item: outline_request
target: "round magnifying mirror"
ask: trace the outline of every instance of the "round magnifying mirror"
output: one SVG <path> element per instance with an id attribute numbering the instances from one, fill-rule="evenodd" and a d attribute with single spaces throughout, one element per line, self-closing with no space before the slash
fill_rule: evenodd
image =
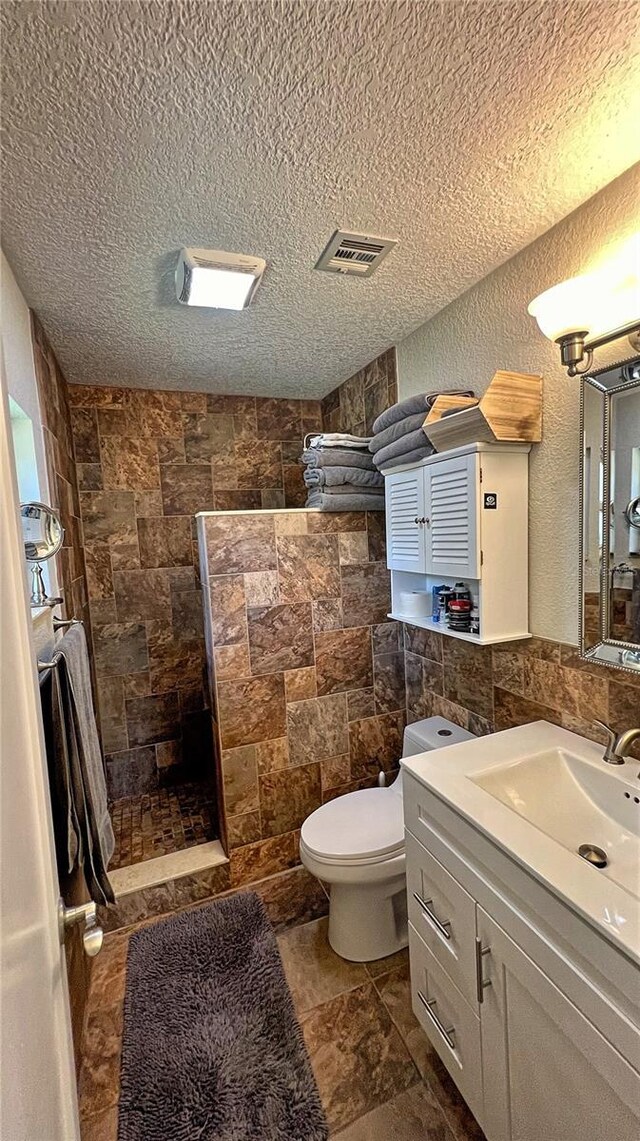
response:
<path id="1" fill-rule="evenodd" d="M 62 547 L 64 536 L 64 530 L 57 514 L 50 506 L 37 502 L 31 502 L 20 505 L 25 556 L 29 562 L 43 562 L 54 556 Z"/>
<path id="2" fill-rule="evenodd" d="M 640 528 L 640 497 L 636 497 L 629 502 L 624 512 L 625 517 L 630 526 L 637 528 Z"/>
<path id="3" fill-rule="evenodd" d="M 53 557 L 62 547 L 64 532 L 59 516 L 52 508 L 45 504 L 37 502 L 28 502 L 20 505 L 24 547 L 26 560 L 33 564 L 31 571 L 32 581 L 30 602 L 33 607 L 44 606 L 48 600 L 42 573 L 41 563 Z"/>

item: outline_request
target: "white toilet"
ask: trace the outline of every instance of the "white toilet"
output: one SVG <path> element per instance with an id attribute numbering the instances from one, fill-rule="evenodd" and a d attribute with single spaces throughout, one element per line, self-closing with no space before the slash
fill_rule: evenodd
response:
<path id="1" fill-rule="evenodd" d="M 328 938 L 333 949 L 344 959 L 359 962 L 385 957 L 406 946 L 408 942 L 402 778 L 401 772 L 391 786 L 369 788 L 340 796 L 317 809 L 304 822 L 301 829 L 300 858 L 306 869 L 331 887 Z M 473 734 L 440 717 L 432 717 L 409 725 L 404 731 L 403 758 L 471 739 Z"/>

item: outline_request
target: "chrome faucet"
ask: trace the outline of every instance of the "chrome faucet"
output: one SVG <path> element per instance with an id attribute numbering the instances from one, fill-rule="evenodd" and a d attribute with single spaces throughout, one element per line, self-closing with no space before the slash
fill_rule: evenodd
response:
<path id="1" fill-rule="evenodd" d="M 633 742 L 640 737 L 640 728 L 631 728 L 617 735 L 607 724 L 597 720 L 593 723 L 599 727 L 607 734 L 607 745 L 602 759 L 608 764 L 619 765 L 624 764 Z"/>

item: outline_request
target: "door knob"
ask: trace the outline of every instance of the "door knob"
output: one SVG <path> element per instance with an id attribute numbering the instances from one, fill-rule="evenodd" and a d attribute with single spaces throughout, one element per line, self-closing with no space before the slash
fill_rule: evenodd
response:
<path id="1" fill-rule="evenodd" d="M 64 945 L 66 934 L 69 929 L 78 925 L 84 924 L 82 935 L 84 951 L 88 956 L 93 957 L 98 954 L 102 947 L 104 935 L 103 930 L 97 922 L 97 910 L 95 902 L 89 902 L 84 904 L 67 907 L 61 897 L 58 904 L 58 922 L 60 941 Z"/>

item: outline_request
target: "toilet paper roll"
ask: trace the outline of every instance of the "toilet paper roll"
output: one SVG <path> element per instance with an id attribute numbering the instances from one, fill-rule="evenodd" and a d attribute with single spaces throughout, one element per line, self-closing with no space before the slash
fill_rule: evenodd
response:
<path id="1" fill-rule="evenodd" d="M 430 593 L 422 591 L 400 591 L 400 608 L 403 615 L 414 617 L 426 617 L 429 615 L 431 606 L 431 597 Z"/>

